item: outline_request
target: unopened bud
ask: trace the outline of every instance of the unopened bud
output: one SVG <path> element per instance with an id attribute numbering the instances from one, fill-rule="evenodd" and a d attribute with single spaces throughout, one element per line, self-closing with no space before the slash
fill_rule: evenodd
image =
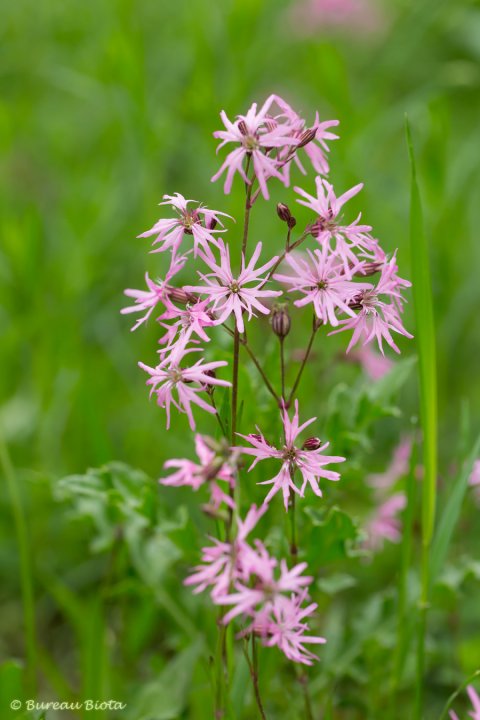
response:
<path id="1" fill-rule="evenodd" d="M 282 203 L 277 203 L 277 214 L 280 219 L 287 224 L 290 230 L 296 225 L 296 221 L 295 217 L 293 217 L 289 208 L 286 204 Z"/>
<path id="2" fill-rule="evenodd" d="M 309 437 L 303 444 L 302 449 L 308 451 L 313 451 L 319 449 L 321 445 L 321 441 L 320 438 L 316 437 Z"/>
<path id="3" fill-rule="evenodd" d="M 167 294 L 170 299 L 180 304 L 186 305 L 190 303 L 195 303 L 198 301 L 198 297 L 195 295 L 186 291 L 182 288 L 171 286 L 166 286 Z"/>
<path id="4" fill-rule="evenodd" d="M 242 135 L 246 136 L 247 134 L 248 136 L 248 131 L 247 126 L 244 120 L 240 120 L 238 124 L 238 128 Z"/>
<path id="5" fill-rule="evenodd" d="M 371 276 L 379 272 L 382 267 L 384 263 L 381 261 L 377 261 L 375 262 L 365 263 L 361 265 L 360 269 L 355 272 L 355 276 Z"/>
<path id="6" fill-rule="evenodd" d="M 280 306 L 273 310 L 271 323 L 273 331 L 278 337 L 282 339 L 286 337 L 289 333 L 291 326 L 291 321 L 290 316 L 286 307 Z"/>
<path id="7" fill-rule="evenodd" d="M 298 144 L 296 145 L 296 149 L 300 149 L 312 141 L 316 136 L 317 128 L 309 128 L 304 130 L 300 136 Z"/>

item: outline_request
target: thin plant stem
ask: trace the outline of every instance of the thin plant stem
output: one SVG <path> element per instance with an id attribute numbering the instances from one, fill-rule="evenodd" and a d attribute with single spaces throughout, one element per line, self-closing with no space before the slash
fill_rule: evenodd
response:
<path id="1" fill-rule="evenodd" d="M 255 696 L 260 715 L 262 720 L 266 720 L 266 716 L 264 710 L 261 698 L 259 686 L 258 660 L 258 656 L 255 635 L 253 632 L 251 636 L 252 654 L 252 666 L 253 670 L 252 679 L 254 688 Z"/>
<path id="2" fill-rule="evenodd" d="M 271 384 L 267 376 L 254 352 L 248 343 L 246 332 L 244 335 L 240 337 L 239 342 L 246 350 L 256 367 L 264 382 L 266 387 L 277 403 L 281 408 L 282 403 L 280 398 Z M 233 338 L 234 332 L 228 326 L 224 325 L 222 326 Z"/>
<path id="3" fill-rule="evenodd" d="M 222 420 L 218 412 L 218 411 L 214 397 L 214 391 L 213 391 L 209 393 L 210 401 L 211 404 L 215 411 L 215 415 L 217 419 L 220 428 L 223 436 L 227 438 L 227 434 L 226 429 Z"/>
<path id="4" fill-rule="evenodd" d="M 416 482 L 415 472 L 417 464 L 417 445 L 415 441 L 412 447 L 409 466 L 409 471 L 406 482 L 406 490 L 407 504 L 403 516 L 403 533 L 401 551 L 401 562 L 398 587 L 397 622 L 397 639 L 394 653 L 391 685 L 390 720 L 394 719 L 396 712 L 396 698 L 403 668 L 409 638 L 412 628 L 407 619 L 407 594 L 408 572 L 411 565 L 414 528 L 414 517 L 416 501 Z"/>
<path id="5" fill-rule="evenodd" d="M 313 320 L 313 324 L 312 331 L 304 356 L 302 363 L 289 396 L 286 406 L 289 407 L 291 403 L 300 381 L 312 348 L 316 333 L 319 327 L 318 322 L 316 317 L 314 316 Z"/>
<path id="6" fill-rule="evenodd" d="M 240 342 L 240 334 L 236 325 L 235 326 L 233 338 L 234 339 L 233 354 L 233 366 L 232 389 L 231 421 L 231 440 L 233 446 L 235 442 L 237 420 L 238 389 L 239 352 Z"/>
<path id="7" fill-rule="evenodd" d="M 31 696 L 35 696 L 37 683 L 37 648 L 32 566 L 27 528 L 23 506 L 15 472 L 6 443 L 0 428 L 0 463 L 5 477 L 13 514 L 17 544 L 19 550 L 21 587 L 22 595 L 26 656 L 26 685 Z"/>
<path id="8" fill-rule="evenodd" d="M 267 283 L 271 278 L 276 270 L 283 261 L 288 253 L 292 251 L 298 247 L 310 234 L 310 230 L 303 233 L 292 245 L 288 245 L 284 251 L 279 257 L 268 273 L 263 284 Z"/>
<path id="9" fill-rule="evenodd" d="M 305 710 L 305 714 L 306 720 L 314 720 L 313 712 L 310 695 L 308 684 L 308 676 L 306 672 L 302 672 L 299 668 L 296 668 L 297 675 L 297 679 L 302 688 L 303 692 Z"/>
<path id="10" fill-rule="evenodd" d="M 290 511 L 289 513 L 290 517 L 291 533 L 290 552 L 292 563 L 296 564 L 298 553 L 297 541 L 296 524 L 296 494 L 297 493 L 293 492 L 290 507 Z M 292 483 L 294 479 L 292 469 L 290 469 L 290 473 L 292 481 Z"/>
<path id="11" fill-rule="evenodd" d="M 281 380 L 281 395 L 282 399 L 285 399 L 285 368 L 284 345 L 284 337 L 279 337 L 280 351 L 280 358 Z"/>

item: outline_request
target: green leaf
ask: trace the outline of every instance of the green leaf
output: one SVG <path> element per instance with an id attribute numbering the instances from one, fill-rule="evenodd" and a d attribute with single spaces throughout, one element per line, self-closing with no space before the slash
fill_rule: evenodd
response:
<path id="1" fill-rule="evenodd" d="M 328 577 L 319 579 L 317 583 L 318 588 L 323 592 L 329 595 L 335 595 L 342 591 L 353 587 L 357 584 L 357 580 L 353 576 L 343 573 L 339 573 L 328 576 Z"/>
<path id="2" fill-rule="evenodd" d="M 143 686 L 136 700 L 129 711 L 127 717 L 133 720 L 177 720 L 187 707 L 187 700 L 192 676 L 195 664 L 202 650 L 201 642 L 196 642 L 180 653 L 172 660 L 166 666 L 156 679 L 151 681 Z"/>
<path id="3" fill-rule="evenodd" d="M 480 436 L 476 442 L 462 468 L 454 482 L 452 488 L 441 515 L 433 543 L 431 553 L 431 574 L 432 582 L 435 581 L 443 567 L 454 531 L 459 519 L 462 505 L 468 485 L 468 481 L 475 461 L 478 457 L 480 450 Z"/>
<path id="4" fill-rule="evenodd" d="M 309 517 L 312 524 L 308 545 L 307 560 L 312 567 L 321 566 L 338 559 L 355 556 L 361 552 L 356 544 L 360 537 L 360 532 L 356 522 L 345 512 L 335 506 L 325 511 L 310 507 L 306 507 L 304 511 Z"/>
<path id="5" fill-rule="evenodd" d="M 422 515 L 422 537 L 424 545 L 430 543 L 434 531 L 437 475 L 437 376 L 435 330 L 428 244 L 424 230 L 423 213 L 417 180 L 415 158 L 408 119 L 406 119 L 406 132 L 411 168 L 410 244 L 412 288 L 416 330 L 416 342 L 418 350 L 418 375 L 420 394 L 420 416 L 423 435 L 423 463 L 424 469 Z"/>

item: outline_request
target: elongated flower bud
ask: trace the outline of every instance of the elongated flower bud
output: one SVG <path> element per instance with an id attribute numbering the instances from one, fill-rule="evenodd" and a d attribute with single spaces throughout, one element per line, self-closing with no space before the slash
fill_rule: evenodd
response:
<path id="1" fill-rule="evenodd" d="M 241 120 L 238 124 L 238 128 L 242 135 L 246 136 L 248 134 L 248 130 L 246 124 L 244 120 Z"/>
<path id="2" fill-rule="evenodd" d="M 375 262 L 371 262 L 362 264 L 361 269 L 357 270 L 354 274 L 355 276 L 360 277 L 371 276 L 375 274 L 380 271 L 384 263 L 380 261 Z"/>
<path id="3" fill-rule="evenodd" d="M 279 306 L 273 310 L 271 323 L 273 331 L 278 337 L 282 339 L 286 337 L 289 333 L 291 326 L 291 321 L 290 316 L 286 307 L 284 306 Z"/>
<path id="4" fill-rule="evenodd" d="M 282 203 L 277 203 L 277 214 L 280 219 L 287 224 L 287 226 L 291 229 L 296 226 L 296 221 L 295 217 L 293 217 L 289 208 L 286 204 Z"/>
<path id="5" fill-rule="evenodd" d="M 167 286 L 166 289 L 168 297 L 175 302 L 181 304 L 186 305 L 190 303 L 196 303 L 199 298 L 195 295 L 186 291 L 182 288 L 171 286 Z"/>
<path id="6" fill-rule="evenodd" d="M 320 438 L 316 437 L 309 437 L 303 444 L 302 449 L 308 451 L 312 451 L 316 450 L 321 447 L 321 442 Z"/>
<path id="7" fill-rule="evenodd" d="M 299 138 L 299 142 L 296 146 L 296 149 L 302 148 L 313 140 L 316 136 L 317 128 L 309 128 L 302 132 Z"/>

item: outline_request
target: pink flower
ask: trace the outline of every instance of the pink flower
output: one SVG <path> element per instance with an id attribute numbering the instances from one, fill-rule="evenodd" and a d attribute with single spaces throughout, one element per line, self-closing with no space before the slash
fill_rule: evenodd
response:
<path id="1" fill-rule="evenodd" d="M 222 621 L 226 624 L 239 615 L 255 615 L 258 611 L 258 606 L 268 606 L 275 598 L 280 596 L 284 593 L 300 593 L 304 587 L 310 585 L 313 579 L 311 576 L 303 576 L 302 573 L 308 565 L 304 562 L 296 565 L 289 570 L 284 559 L 280 562 L 280 578 L 275 578 L 274 570 L 275 566 L 263 545 L 257 541 L 257 546 L 260 550 L 257 563 L 253 563 L 250 573 L 255 575 L 255 581 L 253 587 L 246 584 L 240 580 L 234 582 L 236 592 L 220 596 L 216 598 L 217 603 L 223 605 L 234 605 L 225 615 Z"/>
<path id="2" fill-rule="evenodd" d="M 185 290 L 208 295 L 210 299 L 212 312 L 218 313 L 217 323 L 222 324 L 233 313 L 236 319 L 236 325 L 240 333 L 244 332 L 243 312 L 246 311 L 250 320 L 255 310 L 268 315 L 270 311 L 259 299 L 280 296 L 282 291 L 261 290 L 266 280 L 259 277 L 265 272 L 277 261 L 277 257 L 273 258 L 259 268 L 254 269 L 262 248 L 262 243 L 258 243 L 249 263 L 245 266 L 245 258 L 242 256 L 242 266 L 240 274 L 235 278 L 231 269 L 230 261 L 229 248 L 220 242 L 220 265 L 216 264 L 213 259 L 201 252 L 199 253 L 202 259 L 213 272 L 206 275 L 199 273 L 200 277 L 206 284 L 201 286 L 186 286 Z M 247 287 L 251 284 L 260 281 L 255 287 Z"/>
<path id="3" fill-rule="evenodd" d="M 248 156 L 252 159 L 254 171 L 259 183 L 263 195 L 267 200 L 269 196 L 267 185 L 267 180 L 271 177 L 276 177 L 282 181 L 284 179 L 279 169 L 279 161 L 269 155 L 271 149 L 295 146 L 299 142 L 292 134 L 292 129 L 289 124 L 280 124 L 273 122 L 267 115 L 274 98 L 271 95 L 257 112 L 257 104 L 253 103 L 246 115 L 239 115 L 236 121 L 232 123 L 223 110 L 220 115 L 226 129 L 214 132 L 214 137 L 222 140 L 216 151 L 228 143 L 234 142 L 239 146 L 231 151 L 217 173 L 212 177 L 212 181 L 216 181 L 226 170 L 226 178 L 224 188 L 225 194 L 230 192 L 234 176 L 237 171 L 246 183 L 250 183 L 243 165 L 244 161 Z"/>
<path id="4" fill-rule="evenodd" d="M 307 644 L 326 644 L 326 639 L 322 637 L 305 635 L 309 628 L 304 619 L 317 609 L 317 604 L 313 603 L 304 608 L 300 607 L 306 597 L 306 590 L 297 595 L 289 597 L 278 595 L 254 616 L 251 624 L 246 632 L 254 632 L 262 637 L 263 644 L 268 647 L 277 646 L 286 656 L 290 660 L 311 666 L 313 660 L 319 659 L 303 646 Z"/>
<path id="5" fill-rule="evenodd" d="M 282 465 L 278 474 L 270 480 L 264 481 L 258 484 L 273 484 L 263 503 L 268 503 L 277 492 L 282 491 L 285 507 L 287 511 L 291 490 L 302 497 L 308 482 L 316 495 L 321 497 L 322 493 L 318 484 L 320 477 L 335 481 L 340 480 L 340 473 L 324 469 L 327 464 L 346 461 L 343 457 L 322 455 L 323 451 L 328 447 L 329 443 L 322 444 L 317 438 L 311 438 L 305 442 L 301 448 L 295 447 L 295 440 L 302 431 L 317 419 L 313 418 L 299 426 L 298 400 L 296 400 L 294 418 L 290 421 L 287 411 L 283 410 L 282 416 L 284 428 L 285 444 L 281 449 L 277 449 L 269 443 L 259 431 L 259 435 L 251 434 L 247 436 L 240 435 L 254 447 L 248 448 L 238 448 L 242 453 L 255 456 L 250 470 L 261 460 L 272 458 L 282 461 Z M 294 475 L 297 468 L 302 475 L 303 483 L 300 489 L 294 482 Z"/>
<path id="6" fill-rule="evenodd" d="M 387 489 L 393 486 L 397 481 L 408 473 L 409 467 L 409 463 L 412 447 L 412 437 L 403 438 L 394 451 L 392 460 L 386 471 L 382 473 L 371 474 L 367 476 L 367 483 L 372 487 L 379 489 Z"/>
<path id="7" fill-rule="evenodd" d="M 350 357 L 354 360 L 358 361 L 366 373 L 371 379 L 376 380 L 380 379 L 390 372 L 394 365 L 393 361 L 381 354 L 379 354 L 373 350 L 368 345 L 360 348 L 353 352 Z"/>
<path id="8" fill-rule="evenodd" d="M 368 290 L 359 294 L 356 303 L 361 311 L 353 318 L 340 321 L 341 328 L 330 332 L 330 334 L 352 329 L 353 334 L 347 349 L 346 353 L 363 338 L 363 346 L 375 339 L 382 354 L 384 354 L 383 345 L 383 338 L 395 352 L 400 353 L 399 349 L 395 343 L 390 330 L 409 338 L 413 337 L 403 326 L 396 307 L 379 300 L 375 290 Z"/>
<path id="9" fill-rule="evenodd" d="M 217 508 L 222 501 L 232 508 L 236 507 L 231 497 L 222 491 L 217 485 L 216 480 L 225 481 L 230 487 L 234 487 L 235 481 L 235 476 L 233 468 L 229 463 L 227 459 L 219 454 L 220 447 L 215 450 L 215 442 L 206 436 L 195 434 L 195 445 L 196 453 L 200 461 L 198 464 L 188 459 L 170 459 L 165 462 L 164 468 L 176 468 L 177 470 L 165 478 L 159 479 L 163 485 L 176 487 L 189 486 L 196 491 L 203 485 L 208 484 L 212 494 L 213 506 Z"/>
<path id="10" fill-rule="evenodd" d="M 294 155 L 293 160 L 305 176 L 306 172 L 301 162 L 298 153 L 301 149 L 306 154 L 316 172 L 323 175 L 329 174 L 329 167 L 326 155 L 329 151 L 327 141 L 335 140 L 339 137 L 327 129 L 339 125 L 339 120 L 331 120 L 320 123 L 317 111 L 315 121 L 311 128 L 307 128 L 306 123 L 287 102 L 277 95 L 273 95 L 274 101 L 282 111 L 274 117 L 276 121 L 284 121 L 290 125 L 294 136 L 298 139 L 301 146 Z M 307 130 L 316 130 L 314 138 L 303 146 L 302 140 Z M 286 160 L 291 152 L 291 148 L 286 147 L 278 154 L 282 160 Z M 288 185 L 290 162 L 285 163 L 285 173 Z"/>
<path id="11" fill-rule="evenodd" d="M 480 502 L 480 459 L 477 459 L 473 465 L 472 471 L 469 478 L 469 486 L 474 488 L 473 492 L 477 500 Z"/>
<path id="12" fill-rule="evenodd" d="M 247 538 L 267 509 L 266 505 L 258 508 L 253 504 L 247 514 L 244 521 L 237 519 L 237 535 L 233 543 L 223 542 L 212 538 L 214 545 L 203 548 L 202 553 L 202 564 L 197 566 L 192 574 L 184 581 L 185 585 L 195 585 L 194 593 L 199 593 L 211 586 L 211 596 L 214 602 L 218 602 L 218 598 L 227 595 L 230 587 L 235 580 L 249 580 L 253 565 L 257 567 L 258 559 L 255 552 L 246 541 Z M 267 559 L 266 564 L 271 563 L 274 567 L 277 562 L 273 559 Z"/>
<path id="13" fill-rule="evenodd" d="M 469 712 L 469 717 L 473 720 L 480 720 L 480 697 L 472 685 L 468 685 L 467 690 L 470 700 L 472 704 L 472 711 Z M 450 711 L 450 716 L 451 720 L 459 720 L 458 715 L 454 711 Z"/>
<path id="14" fill-rule="evenodd" d="M 162 252 L 170 249 L 174 259 L 185 235 L 193 237 L 193 250 L 195 257 L 200 246 L 209 253 L 209 242 L 217 247 L 218 241 L 213 237 L 212 232 L 224 232 L 220 229 L 214 230 L 217 224 L 223 226 L 219 216 L 231 217 L 224 213 L 210 210 L 200 205 L 192 211 L 187 208 L 188 204 L 198 202 L 193 200 L 187 200 L 178 192 L 174 196 L 164 195 L 165 201 L 159 205 L 171 205 L 178 213 L 178 217 L 158 220 L 151 229 L 139 235 L 138 237 L 148 237 L 158 235 L 152 245 L 160 243 L 159 247 L 151 252 Z"/>
<path id="15" fill-rule="evenodd" d="M 353 251 L 354 247 L 370 254 L 375 252 L 378 243 L 368 234 L 372 228 L 367 225 L 360 225 L 361 213 L 350 225 L 344 225 L 339 222 L 339 215 L 343 205 L 363 188 L 363 184 L 358 184 L 337 198 L 332 185 L 326 180 L 317 176 L 316 181 L 317 196 L 310 195 L 298 186 L 294 190 L 304 198 L 297 201 L 317 213 L 317 218 L 311 227 L 313 233 L 322 247 L 335 239 L 335 250 L 340 257 L 346 269 L 350 266 L 356 269 L 361 266 L 359 260 Z"/>
<path id="16" fill-rule="evenodd" d="M 208 403 L 197 395 L 209 386 L 220 386 L 229 387 L 232 383 L 214 377 L 212 371 L 228 364 L 225 360 L 205 363 L 202 359 L 196 362 L 193 366 L 186 368 L 181 368 L 179 364 L 180 358 L 175 362 L 166 359 L 154 368 L 148 366 L 140 362 L 139 366 L 151 376 L 147 381 L 147 385 L 151 385 L 151 396 L 154 392 L 157 396 L 157 402 L 159 406 L 166 409 L 167 419 L 167 430 L 170 426 L 170 408 L 172 403 L 179 411 L 187 414 L 191 430 L 195 430 L 195 423 L 192 412 L 191 403 L 195 404 L 210 413 L 216 414 L 216 410 Z M 173 398 L 173 390 L 177 391 L 178 401 Z M 187 354 L 193 350 L 187 350 Z M 197 383 L 196 387 L 191 385 Z"/>
<path id="17" fill-rule="evenodd" d="M 356 38 L 361 34 L 366 34 L 381 29 L 384 23 L 384 19 L 379 13 L 378 6 L 370 0 L 305 0 L 301 2 L 297 0 L 290 10 L 291 17 L 298 32 L 304 35 L 319 33 L 327 34 L 334 29 L 342 30 L 352 35 Z"/>
<path id="18" fill-rule="evenodd" d="M 385 501 L 377 508 L 368 523 L 366 529 L 368 536 L 367 545 L 371 550 L 377 551 L 383 547 L 384 539 L 394 543 L 398 543 L 401 538 L 401 522 L 397 516 L 406 507 L 406 498 L 404 493 L 397 493 Z"/>
<path id="19" fill-rule="evenodd" d="M 345 330 L 353 329 L 353 335 L 347 348 L 347 352 L 364 337 L 363 346 L 376 338 L 379 348 L 383 356 L 383 338 L 396 353 L 400 352 L 394 341 L 390 330 L 409 338 L 413 337 L 403 326 L 399 314 L 403 308 L 403 298 L 401 294 L 401 288 L 410 286 L 410 282 L 398 277 L 396 259 L 395 254 L 390 261 L 383 263 L 380 278 L 376 287 L 371 286 L 363 288 L 351 303 L 352 307 L 359 310 L 358 314 L 353 318 L 340 321 L 341 328 L 330 333 L 331 334 Z M 379 298 L 384 294 L 391 300 L 390 304 Z"/>
<path id="20" fill-rule="evenodd" d="M 340 324 L 335 313 L 339 311 L 355 318 L 355 314 L 349 305 L 362 289 L 367 289 L 373 287 L 368 283 L 359 283 L 353 282 L 336 254 L 330 251 L 328 245 L 324 245 L 323 250 L 307 251 L 309 259 L 297 258 L 287 255 L 286 261 L 295 274 L 291 276 L 279 274 L 273 275 L 275 279 L 290 286 L 290 290 L 301 292 L 305 296 L 293 303 L 300 307 L 312 303 L 317 317 L 325 324 L 329 323 L 334 327 Z"/>
<path id="21" fill-rule="evenodd" d="M 136 329 L 148 319 L 159 302 L 165 303 L 172 289 L 169 283 L 174 276 L 184 267 L 187 257 L 177 257 L 172 263 L 166 275 L 164 280 L 152 281 L 147 272 L 145 277 L 148 290 L 144 291 L 132 289 L 125 289 L 124 294 L 128 297 L 132 297 L 136 299 L 134 305 L 121 309 L 121 314 L 128 314 L 138 312 L 147 311 L 135 324 L 131 329 L 132 331 Z"/>
<path id="22" fill-rule="evenodd" d="M 167 301 L 166 304 L 167 309 L 165 313 L 157 319 L 160 321 L 164 319 L 175 320 L 171 325 L 161 322 L 161 324 L 167 331 L 165 335 L 158 341 L 166 346 L 159 351 L 163 358 L 170 354 L 170 359 L 175 359 L 184 355 L 186 347 L 190 341 L 199 342 L 191 338 L 194 334 L 204 342 L 209 342 L 210 340 L 204 329 L 216 325 L 212 315 L 207 309 L 208 301 L 199 301 L 192 303 L 188 303 L 185 308 L 179 308 L 172 303 Z"/>

